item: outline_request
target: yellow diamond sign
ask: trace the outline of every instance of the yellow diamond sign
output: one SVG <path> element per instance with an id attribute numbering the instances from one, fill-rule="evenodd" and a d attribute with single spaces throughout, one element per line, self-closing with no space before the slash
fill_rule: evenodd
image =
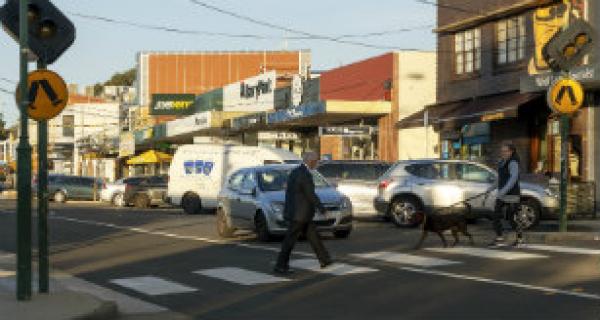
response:
<path id="1" fill-rule="evenodd" d="M 583 105 L 584 99 L 584 90 L 582 85 L 576 80 L 569 78 L 561 78 L 552 84 L 548 90 L 547 97 L 547 102 L 551 109 L 558 113 L 569 114 L 573 113 L 579 109 Z"/>

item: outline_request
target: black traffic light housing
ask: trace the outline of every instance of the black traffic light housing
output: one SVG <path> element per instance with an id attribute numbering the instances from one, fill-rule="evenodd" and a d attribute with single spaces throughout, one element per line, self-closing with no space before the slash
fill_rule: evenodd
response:
<path id="1" fill-rule="evenodd" d="M 50 64 L 56 61 L 73 43 L 75 39 L 75 26 L 61 11 L 48 0 L 29 0 L 28 11 L 29 35 L 28 48 L 37 56 L 39 61 L 45 64 Z M 5 5 L 0 10 L 0 20 L 9 33 L 18 40 L 19 34 L 19 0 L 7 0 Z"/>
<path id="2" fill-rule="evenodd" d="M 558 32 L 546 45 L 543 49 L 543 55 L 547 62 L 554 71 L 567 71 L 580 64 L 585 56 L 591 52 L 597 40 L 597 35 L 593 27 L 582 19 L 578 19 L 573 22 L 564 30 Z"/>

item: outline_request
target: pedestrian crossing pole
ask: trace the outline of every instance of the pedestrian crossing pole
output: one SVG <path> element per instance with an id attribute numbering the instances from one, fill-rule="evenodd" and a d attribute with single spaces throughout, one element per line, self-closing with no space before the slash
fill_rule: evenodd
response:
<path id="1" fill-rule="evenodd" d="M 561 139 L 560 170 L 560 211 L 559 232 L 567 232 L 567 197 L 568 187 L 567 183 L 568 179 L 568 148 L 569 146 L 568 139 L 570 128 L 570 118 L 568 114 L 560 114 L 560 135 Z"/>
<path id="2" fill-rule="evenodd" d="M 48 120 L 38 120 L 38 191 L 37 189 L 38 202 L 38 281 L 40 293 L 49 293 L 49 265 L 48 230 L 48 201 L 49 201 L 48 186 Z M 46 69 L 46 64 L 38 60 L 38 70 Z"/>

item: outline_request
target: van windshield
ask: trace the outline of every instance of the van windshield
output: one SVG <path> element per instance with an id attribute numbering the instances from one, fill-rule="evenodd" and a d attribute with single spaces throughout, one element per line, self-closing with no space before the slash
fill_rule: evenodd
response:
<path id="1" fill-rule="evenodd" d="M 269 192 L 282 191 L 286 189 L 288 177 L 291 171 L 291 169 L 287 170 L 272 170 L 260 172 L 258 175 L 258 180 L 260 189 L 265 192 Z M 331 186 L 328 183 L 325 178 L 315 171 L 312 171 L 313 180 L 316 188 L 326 188 Z"/>

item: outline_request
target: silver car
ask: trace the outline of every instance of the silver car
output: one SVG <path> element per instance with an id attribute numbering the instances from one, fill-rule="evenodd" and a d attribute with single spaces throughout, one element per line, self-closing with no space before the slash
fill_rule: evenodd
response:
<path id="1" fill-rule="evenodd" d="M 128 183 L 137 184 L 146 178 L 144 177 L 131 177 L 127 178 L 124 178 L 117 180 L 113 183 L 106 183 L 101 191 L 100 195 L 101 201 L 110 203 L 118 207 L 124 207 L 126 204 L 124 200 L 125 188 Z"/>
<path id="2" fill-rule="evenodd" d="M 449 206 L 462 200 L 477 196 L 494 187 L 498 177 L 494 170 L 486 166 L 475 162 L 456 160 L 415 160 L 398 162 L 383 175 L 379 181 L 378 194 L 374 201 L 375 206 L 380 214 L 390 219 L 398 226 L 415 226 L 414 213 L 419 210 L 428 210 Z M 525 227 L 529 228 L 537 224 L 541 218 L 556 217 L 559 205 L 558 195 L 542 185 L 520 181 L 522 197 L 521 196 L 520 216 L 525 218 Z M 487 197 L 481 196 L 469 201 L 473 218 L 488 214 L 494 210 L 495 198 L 495 189 Z"/>
<path id="3" fill-rule="evenodd" d="M 242 169 L 232 174 L 223 188 L 218 198 L 217 221 L 217 229 L 220 236 L 230 238 L 237 229 L 254 230 L 261 241 L 269 241 L 273 236 L 285 234 L 288 224 L 283 215 L 286 185 L 289 174 L 298 165 L 269 165 L 265 166 Z M 316 214 L 314 220 L 319 231 L 328 231 L 333 232 L 334 236 L 340 238 L 348 237 L 352 229 L 352 206 L 350 200 L 334 188 L 315 170 L 313 174 L 317 194 L 327 211 L 326 215 Z"/>
<path id="4" fill-rule="evenodd" d="M 351 200 L 353 207 L 353 215 L 356 217 L 377 217 L 377 212 L 373 205 L 373 200 L 377 196 L 378 180 L 391 166 L 391 163 L 376 161 L 362 161 L 339 160 L 335 161 L 321 161 L 316 169 L 320 173 L 330 182 L 336 186 L 339 191 L 345 195 Z"/>

